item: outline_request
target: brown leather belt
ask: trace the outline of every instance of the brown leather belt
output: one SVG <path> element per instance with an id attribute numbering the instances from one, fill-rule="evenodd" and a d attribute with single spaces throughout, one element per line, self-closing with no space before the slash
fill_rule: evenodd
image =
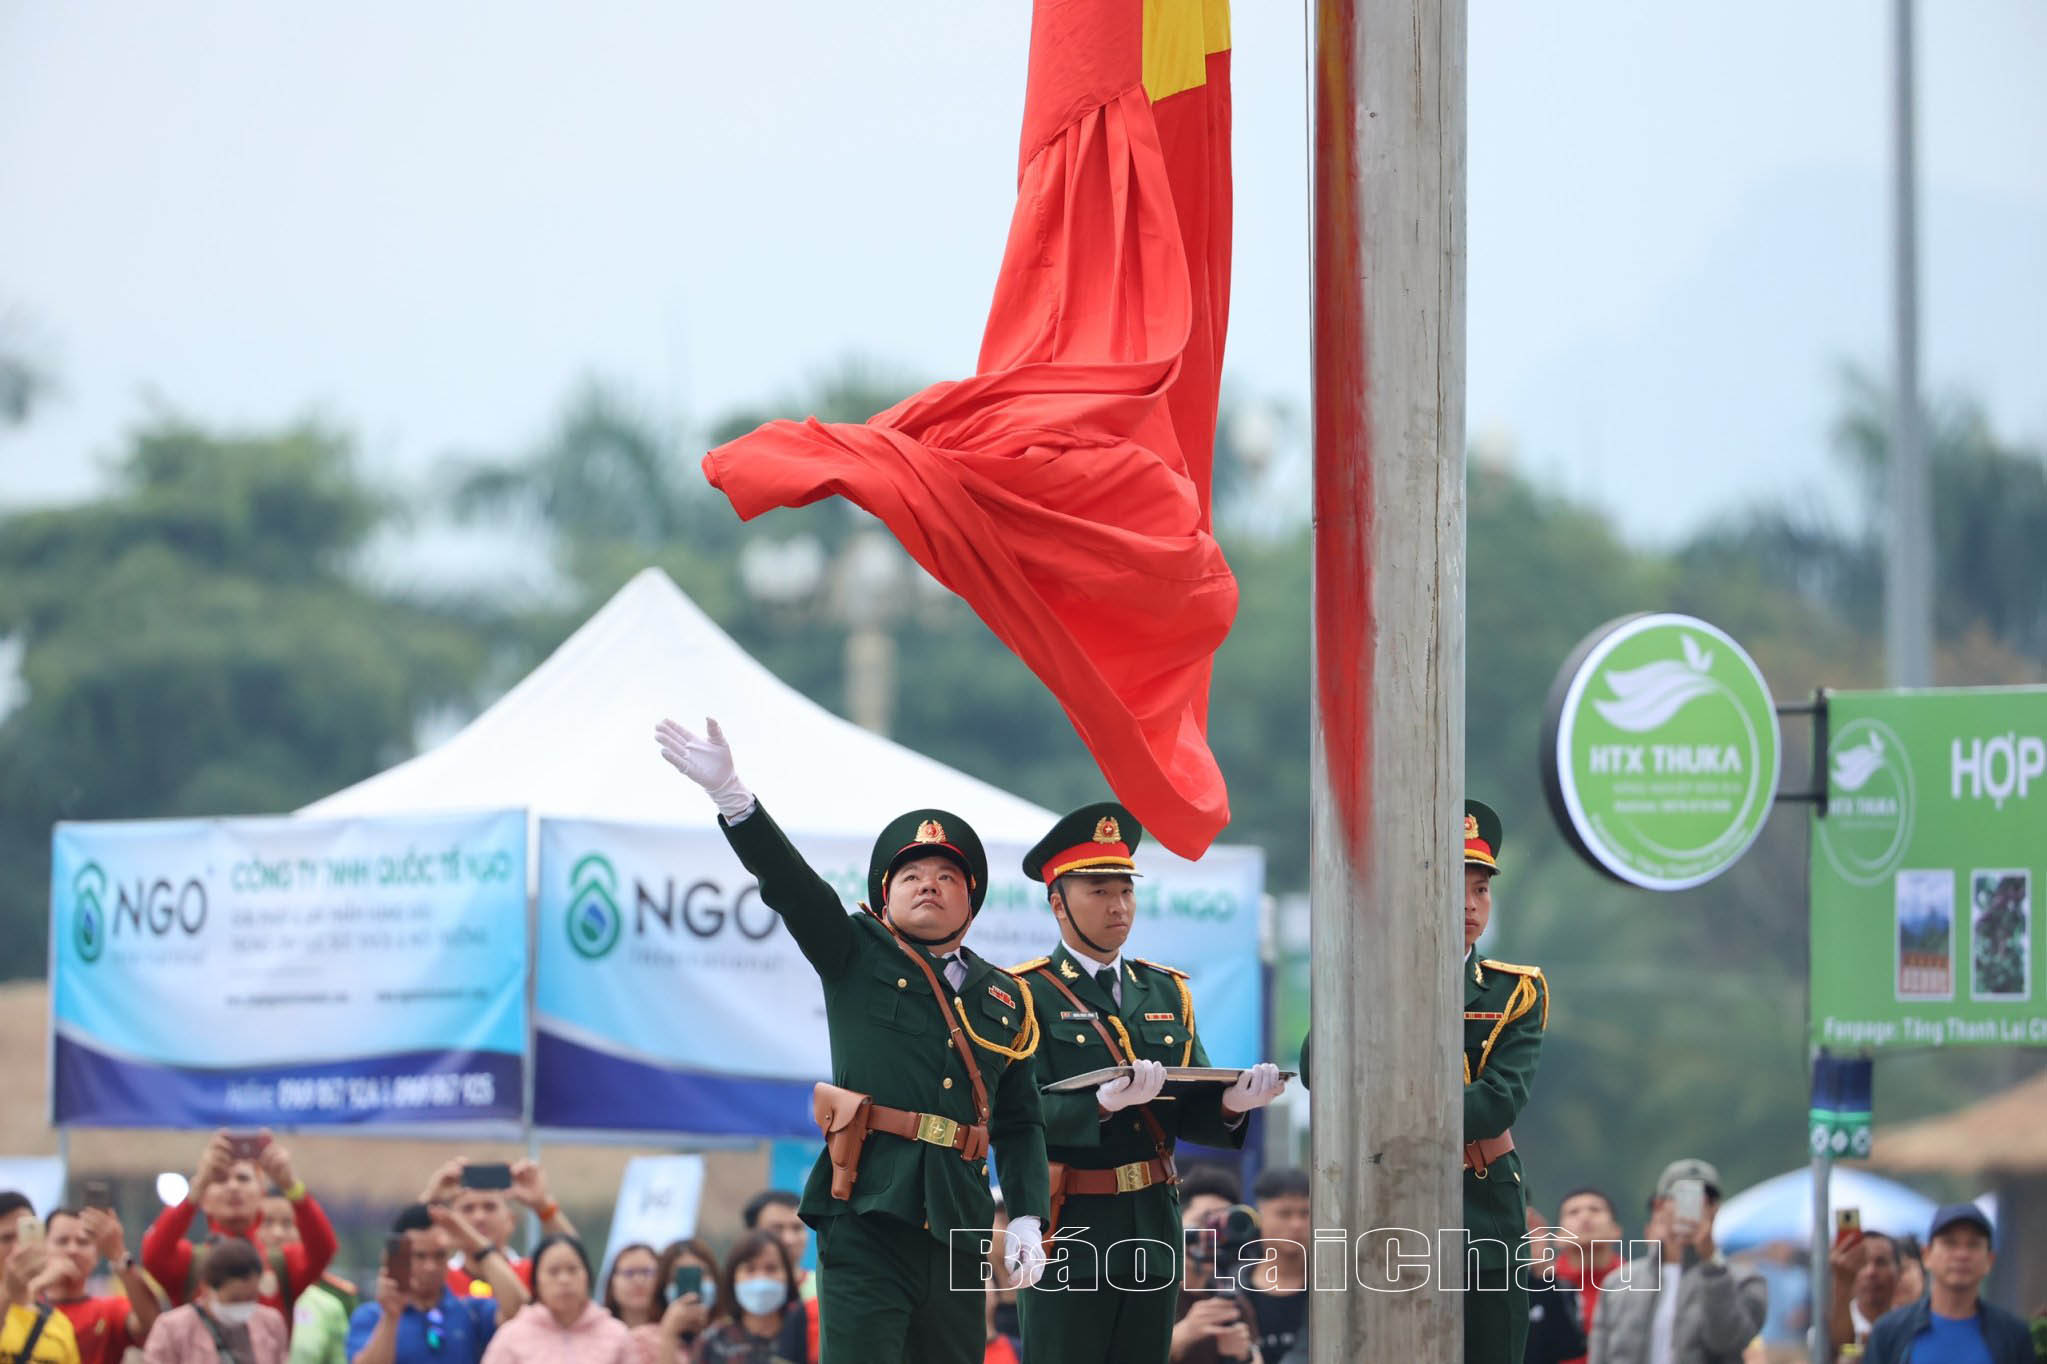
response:
<path id="1" fill-rule="evenodd" d="M 989 1144 L 988 1130 L 984 1125 L 968 1124 L 938 1115 L 895 1109 L 876 1103 L 870 1106 L 871 1118 L 868 1125 L 871 1130 L 884 1132 L 906 1140 L 916 1140 L 958 1151 L 967 1161 L 978 1161 L 986 1154 Z"/>
<path id="2" fill-rule="evenodd" d="M 1062 1190 L 1066 1196 L 1102 1196 L 1133 1192 L 1157 1185 L 1176 1181 L 1176 1171 L 1166 1159 L 1153 1158 L 1106 1169 L 1083 1169 L 1065 1167 Z"/>
<path id="3" fill-rule="evenodd" d="M 1499 1137 L 1465 1143 L 1463 1169 L 1473 1172 L 1480 1179 L 1486 1178 L 1489 1166 L 1514 1149 L 1514 1142 L 1510 1131 L 1502 1133 Z"/>

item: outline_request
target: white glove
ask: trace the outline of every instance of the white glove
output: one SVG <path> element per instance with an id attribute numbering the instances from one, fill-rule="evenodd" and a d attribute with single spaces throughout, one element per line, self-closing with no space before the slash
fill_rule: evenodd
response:
<path id="1" fill-rule="evenodd" d="M 1047 1258 L 1043 1247 L 1041 1225 L 1038 1217 L 1026 1215 L 1013 1219 L 1006 1229 L 1007 1242 L 1004 1251 L 1005 1267 L 1014 1278 L 1017 1287 L 1026 1288 L 1035 1286 L 1043 1276 Z"/>
<path id="2" fill-rule="evenodd" d="M 1268 1105 L 1280 1095 L 1285 1084 L 1275 1063 L 1265 1061 L 1243 1072 L 1222 1098 L 1222 1107 L 1228 1113 L 1239 1114 Z"/>
<path id="3" fill-rule="evenodd" d="M 1149 1102 L 1159 1096 L 1165 1081 L 1165 1067 L 1157 1061 L 1138 1059 L 1132 1063 L 1132 1073 L 1113 1080 L 1099 1087 L 1095 1093 L 1101 1109 L 1111 1113 Z"/>
<path id="4" fill-rule="evenodd" d="M 672 720 L 664 719 L 656 727 L 656 738 L 663 758 L 684 775 L 704 789 L 728 822 L 736 821 L 753 807 L 755 797 L 737 776 L 730 748 L 717 721 L 706 719 L 706 737 L 700 737 Z"/>

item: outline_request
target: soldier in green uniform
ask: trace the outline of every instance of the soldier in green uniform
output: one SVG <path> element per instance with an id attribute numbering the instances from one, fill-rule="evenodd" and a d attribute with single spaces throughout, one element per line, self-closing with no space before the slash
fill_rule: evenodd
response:
<path id="1" fill-rule="evenodd" d="M 1475 944 L 1492 917 L 1491 880 L 1498 874 L 1503 832 L 1498 814 L 1480 802 L 1467 800 L 1464 824 L 1464 1013 L 1463 1196 L 1465 1228 L 1477 1253 L 1477 1273 L 1464 1294 L 1466 1364 L 1518 1364 L 1523 1359 L 1528 1323 L 1526 1276 L 1515 1274 L 1516 1252 L 1526 1234 L 1526 1199 L 1510 1127 L 1529 1097 L 1549 1008 L 1548 986 L 1539 968 L 1475 957 Z M 1310 1038 L 1302 1046 L 1301 1068 L 1304 1085 L 1311 1082 Z"/>
<path id="2" fill-rule="evenodd" d="M 1475 957 L 1475 944 L 1492 916 L 1491 881 L 1498 872 L 1503 833 L 1498 814 L 1480 802 L 1467 800 L 1465 820 L 1464 1111 L 1463 1189 L 1465 1226 L 1478 1252 L 1478 1276 L 1465 1293 L 1466 1364 L 1520 1364 L 1529 1323 L 1526 1278 L 1515 1273 L 1516 1251 L 1528 1229 L 1521 1166 L 1509 1129 L 1528 1098 L 1538 1061 L 1550 1000 L 1541 969 Z"/>
<path id="3" fill-rule="evenodd" d="M 874 844 L 868 879 L 871 910 L 849 914 L 736 776 L 729 746 L 713 720 L 702 738 L 666 719 L 655 731 L 664 758 L 711 794 L 728 841 L 823 982 L 834 1083 L 818 1086 L 814 1110 L 828 1142 L 808 1182 L 798 1212 L 818 1235 L 822 1364 L 974 1363 L 984 1355 L 985 1240 L 994 1217 L 986 1154 L 992 1140 L 1010 1219 L 1003 1255 L 1019 1283 L 1035 1284 L 1046 1263 L 1040 1232 L 1048 1201 L 1044 1131 L 1033 1065 L 1038 1029 L 1026 986 L 960 946 L 987 887 L 985 852 L 967 821 L 947 811 L 921 808 L 892 819 Z"/>
<path id="4" fill-rule="evenodd" d="M 1122 955 L 1135 913 L 1133 853 L 1144 831 L 1126 809 L 1101 802 L 1068 814 L 1024 857 L 1025 874 L 1044 883 L 1063 940 L 1053 954 L 1010 968 L 1029 985 L 1040 1037 L 1034 1062 L 1039 1086 L 1113 1065 L 1130 1064 L 1134 1072 L 1096 1088 L 1041 1096 L 1051 1173 L 1053 1282 L 1019 1294 L 1025 1364 L 1165 1364 L 1176 1314 L 1182 1229 L 1173 1150 L 1178 1139 L 1231 1149 L 1242 1145 L 1248 1112 L 1275 1099 L 1284 1084 L 1271 1063 L 1247 1070 L 1233 1086 L 1205 1085 L 1161 1100 L 1166 1066 L 1208 1066 L 1184 972 Z"/>

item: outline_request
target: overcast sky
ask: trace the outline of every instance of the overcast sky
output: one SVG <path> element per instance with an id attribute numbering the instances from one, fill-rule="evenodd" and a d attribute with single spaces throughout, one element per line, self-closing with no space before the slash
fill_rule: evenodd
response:
<path id="1" fill-rule="evenodd" d="M 1010 209 L 1028 21 L 1026 0 L 519 3 L 0 3 L 0 314 L 57 373 L 62 390 L 27 428 L 0 434 L 0 501 L 80 495 L 154 397 L 206 422 L 266 423 L 317 410 L 355 429 L 375 467 L 415 477 L 452 449 L 515 449 L 537 437 L 580 376 L 605 375 L 663 414 L 699 419 L 786 388 L 842 355 L 865 352 L 932 379 L 970 370 Z M 1470 0 L 1469 430 L 1554 484 L 1615 509 L 1638 538 L 1668 536 L 1745 499 L 1818 495 L 1841 500 L 1823 445 L 1839 361 L 1887 362 L 1887 5 L 1859 0 L 1681 6 Z M 2047 438 L 2047 8 L 2037 0 L 1974 0 L 1920 7 L 1926 382 L 1981 395 L 2006 435 Z M 1238 390 L 1307 403 L 1304 24 L 1299 3 L 1235 6 L 1237 259 L 1228 366 Z"/>

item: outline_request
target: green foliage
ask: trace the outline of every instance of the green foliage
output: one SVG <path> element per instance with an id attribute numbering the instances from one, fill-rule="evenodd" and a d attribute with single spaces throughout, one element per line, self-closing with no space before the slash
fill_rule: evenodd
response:
<path id="1" fill-rule="evenodd" d="M 109 496 L 83 505 L 23 512 L 0 520 L 0 634 L 19 634 L 27 701 L 0 722 L 0 853 L 15 873 L 0 892 L 0 976 L 40 971 L 43 959 L 49 830 L 54 820 L 278 812 L 292 808 L 409 754 L 414 721 L 425 708 L 467 697 L 483 658 L 470 629 L 426 607 L 378 598 L 355 585 L 348 567 L 392 509 L 358 480 L 344 438 L 311 425 L 268 436 L 218 438 L 176 420 L 162 420 L 136 435 Z"/>

